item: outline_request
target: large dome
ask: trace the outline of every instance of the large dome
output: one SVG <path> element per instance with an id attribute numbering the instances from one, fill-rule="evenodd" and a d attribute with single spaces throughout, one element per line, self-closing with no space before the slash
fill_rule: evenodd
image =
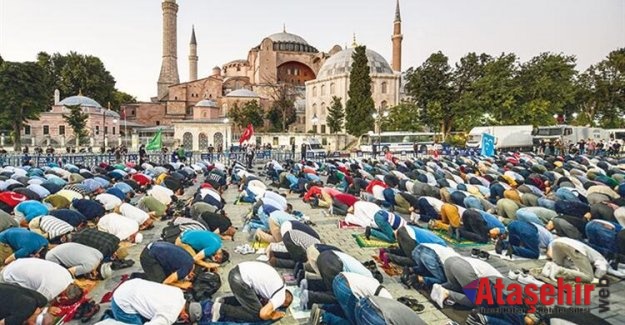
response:
<path id="1" fill-rule="evenodd" d="M 254 92 L 250 90 L 243 88 L 229 92 L 226 96 L 227 97 L 242 97 L 257 98 L 260 96 Z"/>
<path id="2" fill-rule="evenodd" d="M 194 106 L 199 107 L 218 108 L 218 106 L 217 104 L 214 100 L 210 99 L 204 99 L 200 101 Z"/>
<path id="3" fill-rule="evenodd" d="M 350 49 L 345 49 L 331 56 L 322 66 L 317 75 L 317 79 L 321 79 L 343 74 L 347 73 L 351 70 L 351 66 L 353 62 L 352 55 L 355 49 L 356 48 L 348 48 Z M 366 54 L 368 61 L 368 65 L 370 68 L 370 73 L 375 74 L 392 74 L 393 72 L 387 61 L 378 53 L 370 49 L 366 49 Z"/>
<path id="4" fill-rule="evenodd" d="M 276 33 L 268 36 L 267 38 L 271 39 L 273 42 L 278 43 L 282 42 L 287 43 L 296 43 L 301 44 L 308 45 L 307 41 L 305 40 L 301 37 L 297 35 L 285 32 L 279 32 L 281 33 Z"/>
<path id="5" fill-rule="evenodd" d="M 90 107 L 101 108 L 102 106 L 96 101 L 88 97 L 86 97 L 81 95 L 77 95 L 75 96 L 71 96 L 64 99 L 59 102 L 58 105 L 64 106 L 65 105 L 79 105 L 82 107 Z"/>

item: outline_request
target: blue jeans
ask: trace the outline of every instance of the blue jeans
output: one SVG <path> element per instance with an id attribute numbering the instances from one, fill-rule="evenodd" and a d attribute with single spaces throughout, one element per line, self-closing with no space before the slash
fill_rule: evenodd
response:
<path id="1" fill-rule="evenodd" d="M 125 312 L 116 304 L 115 300 L 111 300 L 111 311 L 112 309 L 114 319 L 121 322 L 128 324 L 138 325 L 142 325 L 144 322 L 144 318 L 139 314 L 130 314 Z"/>
<path id="2" fill-rule="evenodd" d="M 516 219 L 522 221 L 539 224 L 544 226 L 545 225 L 543 221 L 534 213 L 530 211 L 524 209 L 520 209 L 516 211 Z"/>
<path id="3" fill-rule="evenodd" d="M 354 295 L 344 275 L 340 274 L 333 280 L 332 286 L 334 294 L 340 306 L 341 311 L 334 311 L 329 308 L 323 308 L 327 311 L 324 315 L 324 323 L 330 325 L 340 325 L 354 323 L 354 310 L 358 300 Z"/>
<path id="4" fill-rule="evenodd" d="M 245 189 L 245 193 L 247 194 L 240 199 L 243 202 L 250 203 L 254 203 L 255 201 L 255 197 L 256 197 L 254 193 L 252 193 L 249 189 Z"/>
<path id="5" fill-rule="evenodd" d="M 569 201 L 574 201 L 581 202 L 581 200 L 570 190 L 566 188 L 559 188 L 556 192 L 555 194 L 559 199 Z"/>
<path id="6" fill-rule="evenodd" d="M 538 230 L 535 225 L 522 221 L 517 220 L 508 225 L 509 237 L 509 243 L 512 247 L 514 254 L 526 258 L 538 259 L 540 254 Z"/>
<path id="7" fill-rule="evenodd" d="M 373 303 L 366 297 L 359 300 L 355 308 L 355 323 L 359 325 L 385 325 L 386 323 L 383 315 Z"/>
<path id="8" fill-rule="evenodd" d="M 618 249 L 617 244 L 617 236 L 618 232 L 614 229 L 610 229 L 606 228 L 602 222 L 598 221 L 590 221 L 585 228 L 586 235 L 588 239 L 589 243 L 591 247 L 599 252 L 604 256 L 610 258 L 612 254 L 616 253 Z"/>
<path id="9" fill-rule="evenodd" d="M 388 212 L 382 210 L 377 212 L 374 216 L 374 220 L 376 224 L 379 228 L 379 230 L 374 228 L 371 229 L 371 234 L 375 237 L 382 240 L 390 243 L 395 242 L 395 236 L 392 228 L 388 221 Z"/>
<path id="10" fill-rule="evenodd" d="M 445 283 L 447 280 L 445 274 L 443 265 L 434 250 L 424 245 L 419 245 L 412 251 L 412 256 L 415 263 L 414 269 L 416 273 L 422 276 L 427 287 L 431 287 L 435 284 Z"/>

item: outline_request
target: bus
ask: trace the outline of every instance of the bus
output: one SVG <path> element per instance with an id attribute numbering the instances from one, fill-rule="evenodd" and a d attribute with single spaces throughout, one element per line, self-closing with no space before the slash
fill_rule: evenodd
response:
<path id="1" fill-rule="evenodd" d="M 423 144 L 427 146 L 428 150 L 434 149 L 435 145 L 441 137 L 435 133 L 429 132 L 383 132 L 378 135 L 374 133 L 364 134 L 359 138 L 358 147 L 361 152 L 373 152 L 372 146 L 376 144 L 379 152 L 389 149 L 392 153 L 413 152 L 413 146 L 416 142 L 420 148 Z M 437 149 L 442 148 L 439 144 Z"/>
<path id="2" fill-rule="evenodd" d="M 610 139 L 625 141 L 625 129 L 609 129 L 607 130 L 610 135 Z"/>

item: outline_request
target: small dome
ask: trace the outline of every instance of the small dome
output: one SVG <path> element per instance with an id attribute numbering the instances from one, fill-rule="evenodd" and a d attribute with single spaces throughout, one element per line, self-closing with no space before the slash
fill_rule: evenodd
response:
<path id="1" fill-rule="evenodd" d="M 350 48 L 341 51 L 331 56 L 322 66 L 317 75 L 317 79 L 321 79 L 343 74 L 347 73 L 351 70 L 351 66 L 353 62 L 352 55 L 355 49 L 356 48 Z M 370 49 L 366 49 L 366 54 L 368 61 L 368 65 L 370 68 L 370 73 L 375 74 L 393 74 L 393 71 L 387 61 L 378 53 Z"/>
<path id="2" fill-rule="evenodd" d="M 71 96 L 64 99 L 59 102 L 58 105 L 62 106 L 67 105 L 79 105 L 82 107 L 89 107 L 100 108 L 102 107 L 99 103 L 92 99 L 91 98 L 80 95 L 75 95 L 77 96 Z"/>
<path id="3" fill-rule="evenodd" d="M 217 102 L 211 99 L 205 99 L 200 101 L 194 106 L 197 107 L 201 107 L 214 108 L 218 108 Z"/>
<path id="4" fill-rule="evenodd" d="M 226 96 L 227 97 L 246 97 L 257 98 L 260 96 L 253 91 L 243 88 L 229 92 Z"/>
<path id="5" fill-rule="evenodd" d="M 305 40 L 301 37 L 297 35 L 285 32 L 279 32 L 281 33 L 276 33 L 268 36 L 266 37 L 270 39 L 274 42 L 278 43 L 280 42 L 304 44 L 304 45 L 308 45 L 307 41 Z"/>

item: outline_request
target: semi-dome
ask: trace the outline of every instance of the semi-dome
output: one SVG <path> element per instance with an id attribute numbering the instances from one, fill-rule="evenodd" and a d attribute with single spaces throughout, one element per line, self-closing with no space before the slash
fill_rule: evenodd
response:
<path id="1" fill-rule="evenodd" d="M 281 42 L 288 43 L 296 43 L 301 44 L 308 45 L 307 41 L 305 40 L 300 36 L 293 34 L 285 32 L 279 32 L 281 33 L 276 33 L 268 36 L 267 38 L 271 39 L 272 41 L 277 43 Z"/>
<path id="2" fill-rule="evenodd" d="M 235 90 L 234 90 L 230 92 L 225 96 L 228 97 L 244 97 L 256 98 L 260 97 L 254 92 L 250 90 L 243 88 Z"/>
<path id="3" fill-rule="evenodd" d="M 218 108 L 217 102 L 211 99 L 204 99 L 200 101 L 194 106 L 198 107 L 217 108 Z"/>
<path id="4" fill-rule="evenodd" d="M 352 55 L 355 49 L 353 48 L 345 49 L 333 55 L 327 59 L 320 69 L 316 79 L 326 78 L 347 73 L 350 71 L 353 62 Z M 383 74 L 392 74 L 393 72 L 390 66 L 384 57 L 378 53 L 370 49 L 366 49 L 366 54 L 368 61 L 368 65 L 370 68 L 370 73 Z"/>
<path id="5" fill-rule="evenodd" d="M 86 97 L 81 95 L 77 95 L 75 96 L 71 96 L 64 99 L 59 102 L 58 105 L 79 105 L 82 107 L 90 107 L 101 108 L 102 106 L 96 101 L 88 97 Z"/>

